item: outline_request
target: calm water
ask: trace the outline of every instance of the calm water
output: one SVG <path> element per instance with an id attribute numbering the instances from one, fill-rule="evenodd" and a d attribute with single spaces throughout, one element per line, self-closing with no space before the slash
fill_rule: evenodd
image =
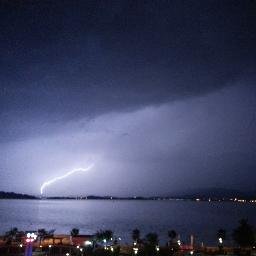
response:
<path id="1" fill-rule="evenodd" d="M 91 234 L 100 229 L 112 229 L 116 235 L 122 237 L 122 241 L 129 242 L 131 230 L 137 227 L 141 230 L 142 235 L 152 231 L 158 233 L 162 243 L 167 241 L 167 231 L 174 228 L 181 236 L 181 241 L 189 241 L 189 235 L 194 234 L 198 243 L 202 242 L 214 244 L 216 240 L 216 231 L 220 228 L 225 228 L 230 234 L 240 218 L 248 218 L 251 223 L 256 226 L 256 205 L 248 204 L 221 203 L 170 201 L 120 201 L 90 200 L 86 201 L 66 200 L 0 200 L 0 232 L 2 233 L 13 227 L 17 227 L 22 230 L 36 230 L 39 228 L 52 229 L 56 229 L 56 233 L 69 233 L 73 227 L 79 228 L 81 233 Z"/>

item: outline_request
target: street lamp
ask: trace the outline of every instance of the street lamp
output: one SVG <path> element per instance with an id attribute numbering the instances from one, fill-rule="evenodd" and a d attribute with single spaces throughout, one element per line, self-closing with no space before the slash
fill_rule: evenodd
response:
<path id="1" fill-rule="evenodd" d="M 138 248 L 133 248 L 134 253 L 136 256 L 138 252 Z"/>

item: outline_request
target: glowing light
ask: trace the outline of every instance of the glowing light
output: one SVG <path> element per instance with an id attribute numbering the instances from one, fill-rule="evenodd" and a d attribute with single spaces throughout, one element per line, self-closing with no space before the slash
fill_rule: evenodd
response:
<path id="1" fill-rule="evenodd" d="M 138 254 L 138 248 L 133 248 L 134 254 Z"/>
<path id="2" fill-rule="evenodd" d="M 94 164 L 89 165 L 87 168 L 81 168 L 75 169 L 71 171 L 70 171 L 63 175 L 52 179 L 43 183 L 40 189 L 41 195 L 42 195 L 45 188 L 50 185 L 56 182 L 57 181 L 64 179 L 73 174 L 77 172 L 85 172 L 91 169 L 92 167 L 93 169 Z"/>
<path id="3" fill-rule="evenodd" d="M 90 241 L 85 241 L 85 245 L 87 246 L 92 245 L 92 242 Z"/>
<path id="4" fill-rule="evenodd" d="M 223 242 L 223 240 L 220 236 L 219 241 L 219 243 L 222 244 Z"/>
<path id="5" fill-rule="evenodd" d="M 37 235 L 34 233 L 27 233 L 26 236 L 27 237 L 26 242 L 32 242 L 37 239 Z"/>

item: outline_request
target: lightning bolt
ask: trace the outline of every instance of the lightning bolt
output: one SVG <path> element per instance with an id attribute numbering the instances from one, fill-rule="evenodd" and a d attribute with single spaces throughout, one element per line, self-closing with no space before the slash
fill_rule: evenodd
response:
<path id="1" fill-rule="evenodd" d="M 72 170 L 63 175 L 52 179 L 43 183 L 40 189 L 41 195 L 42 195 L 45 188 L 50 185 L 56 182 L 57 181 L 64 179 L 73 174 L 77 172 L 85 172 L 91 169 L 92 167 L 93 169 L 94 164 L 89 165 L 87 168 L 80 168 Z"/>

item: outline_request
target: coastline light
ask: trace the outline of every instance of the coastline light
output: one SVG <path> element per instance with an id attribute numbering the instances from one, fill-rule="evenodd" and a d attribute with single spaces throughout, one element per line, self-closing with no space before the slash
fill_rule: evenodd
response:
<path id="1" fill-rule="evenodd" d="M 32 232 L 33 233 L 27 233 L 26 236 L 26 242 L 28 243 L 32 242 L 31 243 L 33 242 L 37 239 L 37 235 L 36 234 Z"/>
<path id="2" fill-rule="evenodd" d="M 138 252 L 138 248 L 133 248 L 133 249 L 135 256 Z"/>
<path id="3" fill-rule="evenodd" d="M 90 241 L 85 241 L 85 245 L 88 246 L 92 245 L 92 242 Z"/>

